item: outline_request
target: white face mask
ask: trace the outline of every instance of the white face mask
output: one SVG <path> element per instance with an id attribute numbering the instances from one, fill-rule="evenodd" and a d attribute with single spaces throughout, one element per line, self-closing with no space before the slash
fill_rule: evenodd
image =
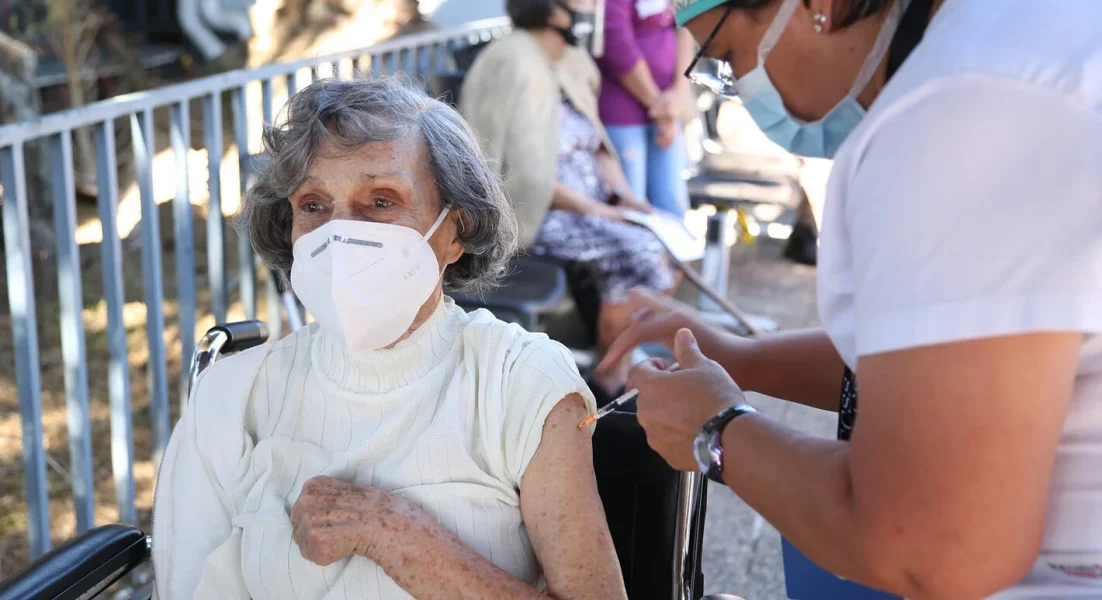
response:
<path id="1" fill-rule="evenodd" d="M 439 263 L 428 241 L 444 220 L 449 210 L 446 206 L 424 237 L 412 228 L 389 224 L 346 220 L 334 220 L 303 236 L 294 245 L 291 281 L 294 292 L 316 321 L 339 338 L 353 351 L 377 350 L 391 345 L 407 332 L 422 306 L 431 296 L 441 277 Z"/>

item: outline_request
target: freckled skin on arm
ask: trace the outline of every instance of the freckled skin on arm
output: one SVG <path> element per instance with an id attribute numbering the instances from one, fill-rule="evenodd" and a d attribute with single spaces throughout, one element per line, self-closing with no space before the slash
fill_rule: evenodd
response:
<path id="1" fill-rule="evenodd" d="M 582 598 L 607 599 L 626 598 L 621 572 L 598 492 L 592 462 L 592 440 L 590 431 L 577 426 L 587 415 L 582 397 L 570 394 L 552 410 L 544 424 L 542 441 L 521 482 L 521 511 L 531 539 L 544 571 L 549 593 L 554 598 Z"/>
<path id="2" fill-rule="evenodd" d="M 521 487 L 521 513 L 547 581 L 549 597 L 559 600 L 607 600 L 626 599 L 621 573 L 598 493 L 592 463 L 591 433 L 576 426 L 586 415 L 583 399 L 575 394 L 564 398 L 546 418 L 541 444 L 523 476 Z M 380 522 L 374 528 L 383 532 L 377 546 L 360 549 L 355 553 L 370 557 L 401 587 L 419 600 L 500 599 L 539 599 L 547 597 L 482 557 L 453 534 L 411 503 L 398 500 L 388 503 L 376 513 Z"/>

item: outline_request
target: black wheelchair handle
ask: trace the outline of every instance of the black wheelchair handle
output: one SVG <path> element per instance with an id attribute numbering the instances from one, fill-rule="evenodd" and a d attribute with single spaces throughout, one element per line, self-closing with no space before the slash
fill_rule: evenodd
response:
<path id="1" fill-rule="evenodd" d="M 217 325 L 214 330 L 220 331 L 226 334 L 228 338 L 219 351 L 223 354 L 229 354 L 243 351 L 262 344 L 266 342 L 269 336 L 269 332 L 266 323 L 259 321 L 243 321 Z"/>
<path id="2" fill-rule="evenodd" d="M 149 558 L 150 554 L 148 539 L 142 531 L 129 525 L 111 524 L 92 529 L 43 555 L 25 570 L 0 582 L 0 600 L 58 599 L 64 600 L 93 597 L 112 583 Z"/>

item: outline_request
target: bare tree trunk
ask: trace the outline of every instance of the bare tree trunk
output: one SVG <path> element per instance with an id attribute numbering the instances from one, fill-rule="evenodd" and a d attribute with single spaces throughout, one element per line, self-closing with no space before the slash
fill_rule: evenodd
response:
<path id="1" fill-rule="evenodd" d="M 48 21 L 53 32 L 54 47 L 66 70 L 69 108 L 77 108 L 85 105 L 95 97 L 89 98 L 90 87 L 86 76 L 91 63 L 90 57 L 95 45 L 97 34 L 103 22 L 102 15 L 96 11 L 84 0 L 50 0 Z M 74 169 L 77 174 L 78 186 L 85 180 L 91 180 L 95 177 L 91 133 L 86 127 L 74 131 Z"/>
<path id="2" fill-rule="evenodd" d="M 0 123 L 8 123 L 30 119 L 39 115 L 41 108 L 37 92 L 33 86 L 33 78 L 37 65 L 37 55 L 26 45 L 0 32 Z"/>
<path id="3" fill-rule="evenodd" d="M 53 257 L 56 239 L 53 230 L 53 211 L 46 184 L 49 173 L 44 144 L 35 142 L 24 146 L 30 235 L 33 251 L 36 292 L 49 294 L 56 289 L 56 277 L 50 277 L 52 270 L 50 262 Z M 41 101 L 37 90 L 32 83 L 37 66 L 37 55 L 28 46 L 0 32 L 0 123 L 25 121 L 39 116 L 41 112 Z"/>

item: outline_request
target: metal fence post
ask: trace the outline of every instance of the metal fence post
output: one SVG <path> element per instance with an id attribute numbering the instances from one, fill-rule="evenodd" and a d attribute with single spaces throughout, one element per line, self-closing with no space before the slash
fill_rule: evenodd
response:
<path id="1" fill-rule="evenodd" d="M 241 85 L 232 90 L 232 111 L 234 136 L 237 149 L 239 169 L 239 184 L 240 198 L 243 198 L 252 183 L 253 174 L 248 147 L 248 118 L 246 98 L 246 85 Z M 255 257 L 251 242 L 247 235 L 237 235 L 240 289 L 241 299 L 247 320 L 255 320 L 257 311 Z"/>
<path id="2" fill-rule="evenodd" d="M 28 524 L 27 531 L 31 557 L 36 558 L 50 549 L 51 543 L 45 453 L 43 443 L 40 370 L 31 257 L 30 230 L 23 147 L 18 145 L 0 148 L 0 178 L 5 190 L 2 206 L 4 238 L 9 300 L 12 313 L 17 378 L 22 434 L 25 493 L 28 509 Z"/>
<path id="3" fill-rule="evenodd" d="M 83 300 L 79 250 L 73 233 L 76 229 L 76 218 L 73 149 L 71 131 L 66 131 L 50 137 L 49 144 L 51 187 L 54 203 L 54 217 L 57 236 L 59 296 L 63 361 L 65 368 L 65 382 L 72 484 L 78 533 L 83 532 L 94 526 L 94 493 L 85 336 L 83 317 Z"/>
<path id="4" fill-rule="evenodd" d="M 118 198 L 117 163 L 114 123 L 108 119 L 95 127 L 95 143 L 97 159 L 98 208 L 103 230 L 101 249 L 105 299 L 108 314 L 107 339 L 109 357 L 108 378 L 111 416 L 111 448 L 112 468 L 120 522 L 137 525 L 133 468 L 133 448 L 130 383 L 125 320 L 122 312 L 125 301 L 123 282 L 121 241 L 118 236 L 117 208 Z"/>
<path id="5" fill-rule="evenodd" d="M 225 323 L 228 307 L 228 296 L 226 283 L 224 243 L 224 221 L 221 204 L 221 163 L 223 142 L 221 92 L 214 92 L 202 98 L 205 141 L 208 159 L 208 184 L 209 190 L 207 236 L 208 271 L 212 295 L 212 312 L 217 323 Z"/>
<path id="6" fill-rule="evenodd" d="M 265 285 L 268 315 L 268 325 L 272 340 L 277 340 L 283 337 L 283 322 L 281 310 L 281 300 L 276 280 L 277 276 L 273 269 L 269 267 Z M 264 125 L 274 125 L 274 106 L 272 80 L 266 79 L 261 82 L 262 100 L 262 117 Z"/>
<path id="7" fill-rule="evenodd" d="M 141 231 L 142 250 L 141 257 L 146 315 L 146 327 L 149 351 L 149 378 L 154 462 L 158 464 L 168 441 L 170 430 L 170 422 L 164 337 L 163 276 L 161 260 L 161 242 L 158 206 L 153 191 L 153 170 L 154 138 L 151 108 L 131 115 L 131 129 L 135 158 L 137 183 L 140 191 L 142 212 Z"/>
<path id="8" fill-rule="evenodd" d="M 191 145 L 190 130 L 190 104 L 185 100 L 174 104 L 171 108 L 170 136 L 175 161 L 176 183 L 176 193 L 173 203 L 173 216 L 176 254 L 178 317 L 181 345 L 181 365 L 178 385 L 180 390 L 179 404 L 181 408 L 186 405 L 190 367 L 189 361 L 194 351 L 197 307 L 195 277 L 194 223 L 190 199 L 189 170 L 188 157 Z"/>

